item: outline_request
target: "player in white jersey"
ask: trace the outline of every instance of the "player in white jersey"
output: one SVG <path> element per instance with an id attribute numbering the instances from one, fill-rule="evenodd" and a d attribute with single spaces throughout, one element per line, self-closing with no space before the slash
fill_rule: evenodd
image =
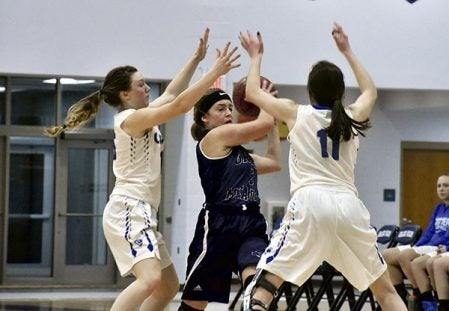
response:
<path id="1" fill-rule="evenodd" d="M 261 91 L 259 84 L 263 45 L 260 33 L 255 37 L 249 33 L 239 35 L 241 43 L 252 59 L 247 81 L 246 94 L 248 100 L 287 124 L 289 131 L 288 139 L 291 145 L 289 163 L 292 196 L 280 229 L 272 238 L 258 265 L 258 272 L 245 292 L 244 310 L 266 310 L 284 280 L 301 286 L 325 260 L 338 270 L 360 291 L 370 287 L 383 310 L 406 311 L 405 305 L 397 294 L 389 279 L 384 261 L 377 248 L 375 231 L 370 225 L 370 214 L 358 197 L 354 182 L 354 170 L 358 146 L 358 138 L 369 126 L 369 116 L 377 98 L 377 90 L 369 75 L 351 50 L 348 39 L 341 26 L 335 24 L 332 35 L 339 50 L 347 60 L 356 77 L 361 94 L 354 103 L 345 108 L 342 102 L 345 89 L 343 74 L 337 66 L 327 61 L 320 61 L 313 66 L 309 74 L 307 86 L 311 105 L 298 105 L 293 100 L 284 98 L 272 98 Z"/>
<path id="2" fill-rule="evenodd" d="M 111 311 L 136 310 L 140 305 L 140 310 L 163 310 L 176 294 L 179 289 L 179 281 L 161 235 L 157 230 L 157 212 L 160 201 L 160 193 L 162 136 L 157 126 L 170 120 L 190 110 L 215 80 L 220 76 L 239 66 L 235 61 L 241 56 L 235 54 L 237 48 L 231 48 L 228 42 L 222 51 L 218 50 L 214 66 L 198 81 L 188 88 L 190 81 L 200 61 L 204 59 L 208 46 L 209 31 L 207 28 L 196 51 L 184 67 L 169 84 L 163 94 L 149 104 L 150 88 L 146 83 L 142 74 L 133 66 L 123 66 L 112 69 L 106 76 L 101 89 L 82 99 L 70 107 L 64 125 L 50 128 L 46 131 L 48 135 L 57 136 L 66 130 L 80 127 L 93 118 L 96 114 L 102 101 L 117 109 L 118 113 L 114 117 L 114 156 L 113 169 L 116 179 L 115 186 L 103 214 L 103 227 L 106 239 L 122 276 L 132 273 L 137 277 L 114 301 Z"/>

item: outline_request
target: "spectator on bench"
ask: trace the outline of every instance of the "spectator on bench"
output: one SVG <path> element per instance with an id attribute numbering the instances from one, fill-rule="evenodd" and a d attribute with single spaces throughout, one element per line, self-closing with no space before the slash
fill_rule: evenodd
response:
<path id="1" fill-rule="evenodd" d="M 437 179 L 437 194 L 442 201 L 435 208 L 431 216 L 428 226 L 418 241 L 414 246 L 408 245 L 401 245 L 393 248 L 385 249 L 382 253 L 388 265 L 388 269 L 391 280 L 401 298 L 405 301 L 408 293 L 404 283 L 404 277 L 408 278 L 413 288 L 414 295 L 418 297 L 418 301 L 426 301 L 430 302 L 433 300 L 432 293 L 430 289 L 430 283 L 427 285 L 422 284 L 422 293 L 418 289 L 418 282 L 422 281 L 423 276 L 426 265 L 428 259 L 437 255 L 438 252 L 445 251 L 441 248 L 448 246 L 449 242 L 449 173 L 444 173 Z M 411 264 L 415 259 L 416 274 L 412 271 Z"/>

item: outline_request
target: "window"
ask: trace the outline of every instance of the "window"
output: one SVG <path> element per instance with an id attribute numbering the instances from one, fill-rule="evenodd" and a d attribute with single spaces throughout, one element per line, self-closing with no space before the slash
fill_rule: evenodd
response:
<path id="1" fill-rule="evenodd" d="M 6 86 L 5 79 L 1 78 L 0 79 L 0 125 L 5 124 L 5 118 L 6 110 L 5 112 L 6 104 Z"/>
<path id="2" fill-rule="evenodd" d="M 103 81 L 95 80 L 75 80 L 73 79 L 67 80 L 67 78 L 60 79 L 61 83 L 62 93 L 62 111 L 61 120 L 64 120 L 67 114 L 68 109 L 75 103 L 81 99 L 100 89 Z M 102 104 L 98 113 L 95 118 L 85 125 L 86 128 L 113 128 L 113 116 L 116 112 L 116 110 L 108 105 Z M 71 84 L 63 81 L 78 81 Z"/>
<path id="3" fill-rule="evenodd" d="M 12 101 L 11 112 L 11 124 L 16 125 L 49 126 L 55 124 L 56 96 L 56 85 L 54 84 L 43 82 L 47 79 L 39 78 L 15 77 L 11 79 L 11 97 Z"/>
<path id="4" fill-rule="evenodd" d="M 110 168 L 108 149 L 70 148 L 68 156 L 67 208 L 66 259 L 66 264 L 73 265 L 105 265 L 107 258 L 107 247 L 103 232 L 102 221 L 102 213 L 109 197 L 108 185 Z M 83 241 L 83 243 L 78 243 L 75 241 Z"/>
<path id="5" fill-rule="evenodd" d="M 53 241 L 54 156 L 54 140 L 47 138 L 25 137 L 11 137 L 9 189 L 8 241 L 7 246 L 7 276 L 51 276 Z"/>
<path id="6" fill-rule="evenodd" d="M 70 105 L 101 88 L 103 80 L 93 78 L 67 78 L 47 76 L 4 75 L 0 77 L 0 173 L 7 186 L 0 189 L 0 208 L 1 230 L 6 232 L 4 243 L 0 243 L 0 253 L 5 257 L 0 266 L 0 283 L 19 284 L 38 277 L 52 283 L 65 282 L 73 284 L 88 282 L 106 283 L 115 280 L 116 272 L 102 230 L 102 213 L 114 181 L 111 169 L 113 116 L 117 110 L 103 103 L 96 117 L 87 125 L 88 131 L 80 131 L 73 136 L 67 135 L 62 139 L 45 137 L 43 128 L 63 123 Z M 161 94 L 162 84 L 146 82 L 151 86 L 151 101 Z"/>

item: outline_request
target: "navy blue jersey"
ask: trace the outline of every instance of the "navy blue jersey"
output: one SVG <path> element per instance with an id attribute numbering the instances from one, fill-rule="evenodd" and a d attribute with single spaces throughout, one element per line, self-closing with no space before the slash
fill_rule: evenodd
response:
<path id="1" fill-rule="evenodd" d="M 253 160 L 249 153 L 244 147 L 240 146 L 233 147 L 227 156 L 213 159 L 205 157 L 200 148 L 200 144 L 198 143 L 196 149 L 200 177 L 207 204 L 214 205 L 230 206 L 253 205 L 259 205 L 260 201 L 257 186 L 257 171 Z"/>

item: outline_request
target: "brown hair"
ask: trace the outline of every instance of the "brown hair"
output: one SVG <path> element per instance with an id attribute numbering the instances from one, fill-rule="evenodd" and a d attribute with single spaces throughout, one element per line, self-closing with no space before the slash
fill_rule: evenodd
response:
<path id="1" fill-rule="evenodd" d="M 334 64 L 327 61 L 320 61 L 313 66 L 308 78 L 308 82 L 307 86 L 309 97 L 321 106 L 326 106 L 332 109 L 331 122 L 326 131 L 329 137 L 334 141 L 338 141 L 341 139 L 348 141 L 354 136 L 360 135 L 365 136 L 364 131 L 371 127 L 368 119 L 362 122 L 357 121 L 348 116 L 344 108 L 342 101 L 345 89 L 344 77 L 339 67 Z"/>
<path id="2" fill-rule="evenodd" d="M 225 99 L 232 101 L 228 94 L 221 89 L 217 88 L 209 88 L 205 93 L 195 105 L 194 108 L 194 122 L 191 127 L 191 135 L 196 141 L 200 141 L 206 135 L 209 130 L 205 126 L 202 118 L 216 102 Z"/>
<path id="3" fill-rule="evenodd" d="M 131 86 L 131 77 L 138 70 L 132 66 L 121 66 L 113 69 L 107 74 L 100 90 L 98 90 L 92 93 L 75 103 L 69 108 L 63 125 L 59 126 L 48 127 L 43 131 L 46 135 L 54 137 L 59 135 L 67 129 L 72 129 L 84 126 L 89 121 L 97 115 L 101 101 L 103 101 L 109 105 L 119 110 L 122 108 L 122 103 L 120 97 L 120 92 L 130 90 Z"/>

